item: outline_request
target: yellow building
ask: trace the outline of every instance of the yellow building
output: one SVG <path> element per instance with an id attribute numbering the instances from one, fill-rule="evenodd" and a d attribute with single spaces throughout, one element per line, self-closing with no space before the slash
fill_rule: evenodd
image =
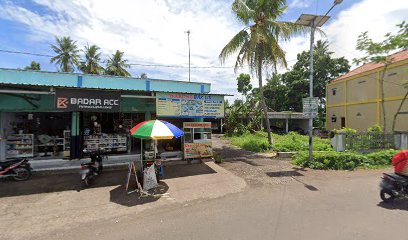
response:
<path id="1" fill-rule="evenodd" d="M 343 127 L 352 128 L 361 131 L 366 131 L 367 128 L 375 124 L 383 125 L 383 120 L 380 85 L 380 80 L 384 70 L 384 64 L 367 63 L 330 82 L 326 87 L 326 97 L 327 101 L 326 108 L 326 127 L 328 130 L 339 129 Z M 408 89 L 403 87 L 403 83 L 408 80 L 408 49 L 391 55 L 393 63 L 387 66 L 384 76 L 384 95 L 386 122 L 386 129 L 389 133 L 392 129 L 393 118 L 402 100 Z M 398 114 L 395 131 L 408 131 L 408 114 Z M 408 112 L 408 100 L 406 100 L 402 108 L 401 112 Z"/>

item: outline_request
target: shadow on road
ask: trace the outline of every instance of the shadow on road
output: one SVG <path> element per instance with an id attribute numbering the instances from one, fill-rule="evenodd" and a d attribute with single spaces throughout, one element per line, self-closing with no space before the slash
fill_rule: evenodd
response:
<path id="1" fill-rule="evenodd" d="M 390 202 L 379 202 L 377 206 L 387 209 L 392 210 L 403 210 L 408 211 L 408 199 L 396 199 Z"/>
<path id="2" fill-rule="evenodd" d="M 53 174 L 38 174 L 34 173 L 31 179 L 23 182 L 17 182 L 10 180 L 4 180 L 0 181 L 0 197 L 20 196 L 25 195 L 46 193 L 68 191 L 75 191 L 79 192 L 85 189 L 82 185 L 79 173 L 59 173 L 57 172 Z M 164 175 L 164 179 L 177 178 L 191 176 L 216 173 L 213 169 L 202 163 L 197 164 L 184 164 L 165 166 Z M 124 193 L 125 191 L 123 186 L 125 182 L 127 174 L 127 166 L 123 166 L 123 169 L 107 170 L 92 180 L 90 188 L 96 188 L 112 186 L 119 186 Z"/>
<path id="3" fill-rule="evenodd" d="M 300 176 L 304 176 L 304 175 L 295 170 L 291 171 L 284 171 L 270 172 L 266 172 L 266 176 L 267 175 L 270 177 L 287 177 Z"/>
<path id="4" fill-rule="evenodd" d="M 114 189 L 110 191 L 110 201 L 114 203 L 129 207 L 140 205 L 156 201 L 162 197 L 168 191 L 169 187 L 165 182 L 161 181 L 160 183 L 159 181 L 159 187 L 152 189 L 148 191 L 149 195 L 145 196 L 140 196 L 140 194 L 136 191 L 135 191 L 131 193 L 127 193 L 124 188 L 124 186 L 119 186 Z M 129 186 L 129 189 L 136 189 L 136 184 L 134 184 Z"/>
<path id="5" fill-rule="evenodd" d="M 0 197 L 5 197 L 26 195 L 35 194 L 68 191 L 76 191 L 78 192 L 85 189 L 82 184 L 79 173 L 58 173 L 50 175 L 34 174 L 31 179 L 23 182 L 16 182 L 11 180 L 7 180 L 0 182 Z M 121 169 L 117 170 L 106 171 L 92 180 L 90 188 L 95 188 L 118 185 L 123 184 L 126 176 L 126 169 Z"/>
<path id="6" fill-rule="evenodd" d="M 266 175 L 273 178 L 280 177 L 290 177 L 296 181 L 304 185 L 304 187 L 311 191 L 318 191 L 319 189 L 302 181 L 295 177 L 300 177 L 304 176 L 303 174 L 298 172 L 300 170 L 296 168 L 293 169 L 295 170 L 289 171 L 284 171 L 270 172 L 266 172 Z"/>

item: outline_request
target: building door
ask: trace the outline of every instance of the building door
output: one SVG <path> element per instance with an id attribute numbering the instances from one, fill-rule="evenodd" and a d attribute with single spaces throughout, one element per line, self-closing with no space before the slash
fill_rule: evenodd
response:
<path id="1" fill-rule="evenodd" d="M 341 117 L 341 128 L 345 128 L 346 127 L 345 118 L 346 117 Z"/>

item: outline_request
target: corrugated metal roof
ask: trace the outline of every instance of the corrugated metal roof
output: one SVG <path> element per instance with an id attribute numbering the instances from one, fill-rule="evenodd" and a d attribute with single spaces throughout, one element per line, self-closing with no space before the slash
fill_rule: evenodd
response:
<path id="1" fill-rule="evenodd" d="M 4 69 L 0 68 L 0 83 L 5 84 L 22 85 L 60 87 L 79 88 L 105 89 L 139 91 L 159 91 L 172 92 L 195 93 L 208 93 L 211 89 L 211 84 L 207 83 L 178 81 L 173 80 L 151 79 L 129 78 L 122 77 L 98 75 L 87 75 L 71 73 L 61 73 L 37 71 L 33 71 L 10 69 Z"/>

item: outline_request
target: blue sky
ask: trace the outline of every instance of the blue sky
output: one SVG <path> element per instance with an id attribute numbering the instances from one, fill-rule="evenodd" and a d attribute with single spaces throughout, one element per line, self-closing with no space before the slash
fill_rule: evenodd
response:
<path id="1" fill-rule="evenodd" d="M 206 0 L 157 0 L 153 1 L 133 0 L 119 0 L 113 1 L 91 0 L 72 1 L 56 0 L 0 0 L 0 49 L 31 52 L 53 55 L 50 45 L 54 42 L 54 36 L 70 36 L 77 41 L 81 49 L 86 43 L 95 44 L 101 47 L 105 58 L 118 49 L 125 52 L 125 57 L 132 63 L 188 66 L 188 55 L 186 30 L 191 29 L 191 40 L 192 66 L 220 66 L 218 55 L 224 45 L 244 26 L 237 22 L 231 10 L 232 1 Z M 385 33 L 395 30 L 395 24 L 407 19 L 408 1 L 402 0 L 385 1 L 379 0 L 345 0 L 330 12 L 331 18 L 323 28 L 336 56 L 344 56 L 350 60 L 360 55 L 355 49 L 356 36 L 363 31 L 368 31 L 374 39 L 380 39 Z M 236 75 L 231 67 L 221 69 L 192 69 L 192 81 L 211 82 L 213 92 L 236 94 Z M 332 0 L 289 0 L 287 11 L 281 20 L 295 21 L 301 13 L 324 14 L 332 5 Z M 14 54 L 0 53 L 0 68 L 23 68 L 33 60 L 40 62 L 43 70 L 56 71 L 56 67 L 49 63 L 49 58 Z M 151 78 L 188 80 L 188 68 L 145 67 L 137 66 L 131 68 L 132 75 L 138 75 L 144 71 Z M 283 44 L 290 65 L 296 58 L 296 54 L 308 48 L 309 36 L 301 36 Z M 232 57 L 225 65 L 233 66 L 234 62 Z M 246 68 L 239 72 L 247 72 Z M 257 86 L 255 78 L 253 84 Z"/>

